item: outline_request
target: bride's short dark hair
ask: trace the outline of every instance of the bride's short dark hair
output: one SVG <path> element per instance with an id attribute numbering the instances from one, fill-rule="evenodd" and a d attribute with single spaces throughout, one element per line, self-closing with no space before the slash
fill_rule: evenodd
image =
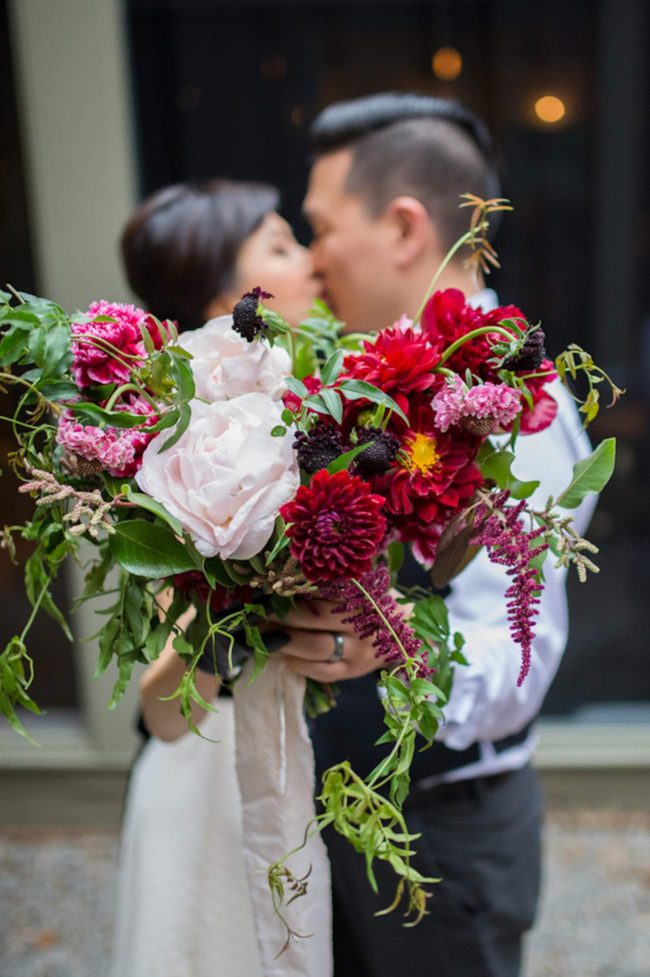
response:
<path id="1" fill-rule="evenodd" d="M 335 103 L 324 109 L 313 122 L 310 131 L 310 144 L 313 157 L 319 157 L 346 148 L 352 150 L 353 158 L 346 185 L 350 192 L 360 196 L 373 214 L 380 214 L 393 198 L 403 195 L 413 196 L 421 201 L 449 248 L 468 228 L 467 210 L 459 210 L 460 194 L 470 192 L 484 198 L 497 197 L 501 192 L 494 144 L 486 126 L 475 114 L 459 102 L 415 93 L 388 92 Z"/>
<path id="2" fill-rule="evenodd" d="M 204 312 L 210 302 L 233 285 L 237 254 L 247 238 L 259 227 L 265 216 L 278 208 L 279 192 L 275 187 L 262 183 L 215 179 L 206 182 L 178 184 L 159 190 L 141 203 L 129 220 L 122 234 L 121 249 L 128 282 L 132 290 L 154 315 L 175 320 L 181 330 L 198 328 L 205 320 Z"/>

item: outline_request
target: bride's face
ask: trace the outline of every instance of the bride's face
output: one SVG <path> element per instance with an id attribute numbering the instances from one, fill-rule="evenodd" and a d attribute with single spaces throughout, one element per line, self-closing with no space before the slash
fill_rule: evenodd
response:
<path id="1" fill-rule="evenodd" d="M 264 303 L 278 312 L 292 325 L 297 325 L 306 315 L 313 301 L 321 292 L 322 285 L 314 273 L 311 256 L 308 250 L 297 242 L 288 223 L 275 212 L 267 215 L 254 233 L 250 235 L 240 249 L 236 263 L 235 301 L 258 285 L 275 297 Z"/>

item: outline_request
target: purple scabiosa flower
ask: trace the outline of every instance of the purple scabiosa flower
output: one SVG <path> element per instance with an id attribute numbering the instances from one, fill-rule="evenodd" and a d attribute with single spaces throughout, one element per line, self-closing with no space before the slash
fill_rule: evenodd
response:
<path id="1" fill-rule="evenodd" d="M 273 297 L 273 295 L 256 286 L 252 291 L 245 293 L 233 309 L 233 323 L 232 328 L 250 343 L 254 341 L 260 333 L 264 332 L 266 328 L 265 320 L 257 313 L 259 302 Z"/>
<path id="2" fill-rule="evenodd" d="M 333 426 L 320 422 L 309 433 L 301 432 L 296 433 L 293 446 L 297 453 L 298 463 L 301 469 L 310 475 L 327 467 L 346 450 L 339 430 Z"/>
<path id="3" fill-rule="evenodd" d="M 355 469 L 363 477 L 368 479 L 373 476 L 382 475 L 389 469 L 400 447 L 400 441 L 394 434 L 376 427 L 362 427 L 357 429 L 358 444 L 368 444 L 367 448 L 355 458 Z"/>
<path id="4" fill-rule="evenodd" d="M 520 350 L 509 357 L 503 362 L 502 367 L 508 370 L 519 372 L 538 369 L 546 356 L 545 347 L 545 334 L 539 326 L 535 326 L 527 330 Z"/>
<path id="5" fill-rule="evenodd" d="M 490 560 L 495 564 L 507 567 L 507 575 L 513 579 L 505 594 L 508 620 L 512 639 L 521 647 L 522 659 L 517 685 L 521 686 L 529 671 L 535 620 L 539 612 L 539 596 L 543 588 L 537 569 L 530 563 L 549 548 L 545 542 L 534 545 L 544 532 L 543 527 L 526 532 L 520 515 L 527 504 L 523 500 L 516 505 L 506 507 L 510 492 L 504 491 L 492 497 L 489 507 L 485 504 L 479 505 L 476 515 L 477 530 L 472 538 L 471 543 L 485 546 Z"/>
<path id="6" fill-rule="evenodd" d="M 399 664 L 405 660 L 405 656 L 416 658 L 422 678 L 432 673 L 423 655 L 419 656 L 421 643 L 404 619 L 400 608 L 390 593 L 390 575 L 386 566 L 382 564 L 358 577 L 359 582 L 375 603 L 370 602 L 361 590 L 350 580 L 328 584 L 319 588 L 322 598 L 335 602 L 334 612 L 344 614 L 343 623 L 351 623 L 356 634 L 362 639 L 373 637 L 376 657 L 381 657 L 387 665 Z M 395 639 L 396 635 L 400 644 Z"/>

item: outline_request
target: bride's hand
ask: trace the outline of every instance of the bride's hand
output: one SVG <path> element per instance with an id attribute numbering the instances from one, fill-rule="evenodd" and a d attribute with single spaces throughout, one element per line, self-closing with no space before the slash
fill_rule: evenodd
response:
<path id="1" fill-rule="evenodd" d="M 351 624 L 341 622 L 342 615 L 332 613 L 333 604 L 322 600 L 310 601 L 291 611 L 283 620 L 274 621 L 275 625 L 285 631 L 290 639 L 279 650 L 288 665 L 299 674 L 323 683 L 332 683 L 362 676 L 382 668 L 384 662 L 375 656 L 372 638 L 361 639 L 355 634 Z"/>

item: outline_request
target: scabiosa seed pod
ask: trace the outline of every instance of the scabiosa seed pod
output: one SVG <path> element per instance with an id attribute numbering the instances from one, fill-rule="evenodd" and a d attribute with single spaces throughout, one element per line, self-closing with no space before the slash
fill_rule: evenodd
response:
<path id="1" fill-rule="evenodd" d="M 308 433 L 298 432 L 295 437 L 293 446 L 296 451 L 300 468 L 310 475 L 329 466 L 345 449 L 339 431 L 328 425 L 319 423 Z"/>
<path id="2" fill-rule="evenodd" d="M 494 416 L 481 417 L 467 416 L 462 418 L 461 423 L 461 427 L 469 433 L 478 437 L 486 437 L 494 432 L 495 424 Z"/>
<path id="3" fill-rule="evenodd" d="M 259 334 L 265 331 L 266 327 L 264 320 L 257 312 L 259 302 L 274 297 L 271 293 L 266 292 L 257 286 L 252 291 L 245 293 L 233 309 L 233 329 L 249 342 L 253 342 Z"/>
<path id="4" fill-rule="evenodd" d="M 359 444 L 369 444 L 367 448 L 356 457 L 356 467 L 358 472 L 365 478 L 384 474 L 388 470 L 400 447 L 399 439 L 393 434 L 376 427 L 364 427 L 356 429 Z"/>
<path id="5" fill-rule="evenodd" d="M 506 359 L 503 364 L 503 368 L 516 372 L 536 370 L 540 366 L 546 355 L 545 348 L 545 335 L 542 329 L 538 327 L 528 331 L 526 335 L 521 350 Z"/>

